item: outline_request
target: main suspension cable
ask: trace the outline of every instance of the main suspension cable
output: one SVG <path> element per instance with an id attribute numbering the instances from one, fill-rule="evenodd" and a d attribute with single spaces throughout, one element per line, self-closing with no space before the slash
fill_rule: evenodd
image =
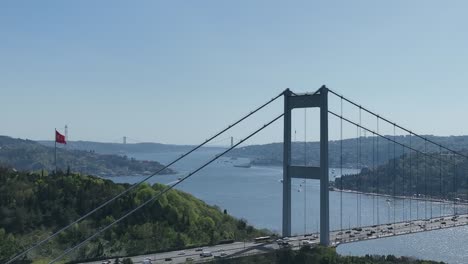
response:
<path id="1" fill-rule="evenodd" d="M 56 258 L 49 262 L 49 264 L 53 264 L 67 255 L 74 250 L 80 247 L 89 241 L 108 229 L 114 225 L 120 222 L 124 219 L 140 209 L 154 200 L 158 199 L 158 198 L 184 181 L 210 164 L 218 159 L 225 154 L 252 137 L 279 119 L 284 116 L 284 113 L 278 116 L 241 140 L 237 143 L 220 154 L 217 155 L 213 158 L 188 174 L 187 176 L 182 177 L 179 181 L 174 184 L 167 187 L 163 190 L 137 207 L 133 209 L 121 217 L 95 232 L 95 233 L 76 245 L 68 249 Z"/>
<path id="2" fill-rule="evenodd" d="M 440 157 L 437 158 L 432 155 L 428 154 L 427 149 L 427 145 L 428 141 L 426 139 L 424 142 L 424 151 L 420 151 L 412 146 L 408 146 L 389 137 L 390 136 L 385 136 L 379 133 L 365 127 L 361 126 L 355 122 L 352 121 L 347 118 L 343 117 L 343 115 L 336 114 L 335 112 L 328 110 L 328 113 L 355 126 L 359 127 L 363 129 L 380 137 L 387 140 L 389 144 L 394 142 L 394 146 L 399 145 L 415 152 L 424 156 L 424 181 L 425 199 L 424 204 L 425 202 L 425 208 L 424 212 L 425 216 L 425 219 L 428 219 L 427 215 L 428 213 L 428 195 L 427 172 L 427 156 L 431 159 L 440 160 Z M 430 199 L 431 207 L 431 219 L 432 217 L 432 207 L 433 199 Z M 388 146 L 388 151 L 390 151 L 390 146 Z M 445 162 L 447 163 L 453 164 L 447 161 Z M 394 208 L 396 204 L 394 201 Z M 390 156 L 389 152 L 388 154 L 389 158 Z M 386 169 L 389 170 L 390 168 Z M 395 158 L 394 161 L 395 163 Z M 394 210 L 395 212 L 395 207 Z"/>
<path id="3" fill-rule="evenodd" d="M 387 123 L 395 125 L 397 128 L 407 132 L 407 133 L 411 133 L 415 136 L 423 140 L 427 140 L 429 143 L 433 144 L 453 153 L 468 159 L 468 156 L 444 146 L 436 142 L 429 139 L 428 138 L 415 133 L 408 129 L 393 122 L 388 119 L 383 117 L 364 107 L 352 101 L 332 90 L 328 88 L 327 88 L 330 93 L 335 95 L 336 96 L 341 98 L 347 102 L 355 106 L 360 108 L 366 112 L 370 114 L 378 117 Z"/>
<path id="4" fill-rule="evenodd" d="M 61 233 L 94 213 L 117 199 L 128 193 L 137 187 L 153 177 L 158 174 L 162 172 L 174 164 L 192 153 L 197 150 L 228 130 L 232 128 L 278 99 L 279 97 L 283 96 L 286 90 L 285 90 L 262 105 L 258 107 L 249 113 L 216 134 L 203 142 L 192 149 L 171 162 L 167 165 L 140 181 L 134 184 L 124 191 L 108 200 L 92 210 L 77 219 L 54 233 L 46 238 L 34 244 L 27 249 L 20 253 L 15 256 L 4 264 L 9 264 L 23 256 L 47 242 Z"/>
<path id="5" fill-rule="evenodd" d="M 371 133 L 374 133 L 380 137 L 387 140 L 390 143 L 394 143 L 397 145 L 408 148 L 410 147 L 406 145 L 393 139 L 388 136 L 383 135 L 374 131 L 363 126 L 361 126 L 355 122 L 354 122 L 349 119 L 339 115 L 334 112 L 330 110 L 327 112 L 338 118 L 340 118 L 349 123 L 355 126 L 357 126 Z M 418 150 L 413 147 L 412 146 L 411 150 L 418 152 L 424 155 L 430 156 L 430 157 L 432 156 L 428 154 Z M 452 163 L 446 162 L 450 164 Z M 438 160 L 440 159 L 435 159 Z"/>

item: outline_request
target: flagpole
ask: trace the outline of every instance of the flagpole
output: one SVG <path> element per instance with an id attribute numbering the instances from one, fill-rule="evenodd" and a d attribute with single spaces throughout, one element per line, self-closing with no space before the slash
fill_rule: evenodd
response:
<path id="1" fill-rule="evenodd" d="M 54 157 L 55 169 L 55 173 L 54 173 L 56 176 L 57 172 L 57 150 L 56 146 L 57 142 L 56 135 L 57 132 L 55 128 L 54 139 L 54 143 L 55 141 L 54 148 Z"/>

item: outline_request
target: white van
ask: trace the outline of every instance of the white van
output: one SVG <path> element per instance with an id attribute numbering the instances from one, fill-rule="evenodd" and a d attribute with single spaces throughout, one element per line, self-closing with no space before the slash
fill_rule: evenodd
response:
<path id="1" fill-rule="evenodd" d="M 201 253 L 200 252 L 200 257 L 211 257 L 212 255 L 212 253 L 208 251 L 206 251 Z"/>

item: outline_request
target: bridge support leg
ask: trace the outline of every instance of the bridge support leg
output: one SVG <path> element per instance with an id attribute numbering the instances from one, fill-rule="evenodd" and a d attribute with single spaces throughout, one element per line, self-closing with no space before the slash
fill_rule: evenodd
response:
<path id="1" fill-rule="evenodd" d="M 330 238 L 329 225 L 329 175 L 328 152 L 328 92 L 327 88 L 323 86 L 320 92 L 321 99 L 320 114 L 320 244 L 326 246 L 330 245 L 329 236 Z"/>
<path id="2" fill-rule="evenodd" d="M 289 105 L 289 97 L 292 95 L 288 88 L 284 93 L 284 130 L 283 153 L 283 207 L 282 236 L 287 237 L 291 236 L 291 180 L 291 176 L 288 169 L 291 159 L 291 109 Z"/>

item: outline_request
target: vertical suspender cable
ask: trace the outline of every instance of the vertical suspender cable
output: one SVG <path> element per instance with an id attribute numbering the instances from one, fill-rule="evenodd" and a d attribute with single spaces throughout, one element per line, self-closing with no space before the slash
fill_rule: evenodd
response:
<path id="1" fill-rule="evenodd" d="M 359 170 L 359 128 L 360 127 L 356 126 L 356 136 L 357 134 L 356 141 L 356 171 L 357 175 L 356 190 L 356 226 L 359 226 L 359 206 L 360 188 L 360 178 L 361 176 Z"/>
<path id="2" fill-rule="evenodd" d="M 440 169 L 439 169 L 440 187 L 439 185 L 440 191 L 440 196 L 439 200 L 440 200 L 439 208 L 440 216 L 444 215 L 443 214 L 442 205 L 443 207 L 444 201 L 443 189 L 442 172 L 442 149 L 443 148 L 439 147 Z"/>
<path id="3" fill-rule="evenodd" d="M 340 229 L 343 230 L 343 120 L 344 119 L 340 118 Z M 341 97 L 341 118 L 343 115 L 343 100 Z"/>
<path id="4" fill-rule="evenodd" d="M 362 141 L 361 118 L 361 106 L 359 109 L 359 133 L 358 142 L 359 144 L 358 149 L 359 153 L 358 158 L 358 163 L 360 174 L 359 172 L 360 177 L 359 182 L 359 189 L 361 190 L 359 194 L 359 218 L 358 216 L 359 221 L 358 226 L 361 226 L 362 212 L 362 196 L 361 192 L 365 191 L 364 190 L 362 187 L 362 162 L 361 155 L 362 151 L 361 146 Z"/>
<path id="5" fill-rule="evenodd" d="M 377 194 L 378 195 L 376 191 L 376 180 L 375 161 L 375 135 L 373 132 L 372 137 L 372 178 L 373 188 L 372 192 L 376 194 L 372 196 L 373 198 L 373 207 L 372 211 L 373 215 L 373 220 L 372 222 L 374 226 L 376 218 L 375 215 L 376 208 L 376 197 L 378 197 Z"/>
<path id="6" fill-rule="evenodd" d="M 418 198 L 416 201 L 417 208 L 417 212 L 416 219 L 419 220 L 419 201 L 420 195 L 419 188 L 420 190 L 419 181 L 419 173 L 420 163 L 419 156 L 419 152 L 416 152 L 416 182 L 415 187 L 416 185 L 415 191 L 416 195 Z"/>
<path id="7" fill-rule="evenodd" d="M 393 220 L 394 226 L 396 223 L 396 208 L 397 204 L 396 195 L 396 142 L 396 127 L 394 123 L 393 128 L 394 135 L 393 138 L 394 142 L 393 143 L 393 199 L 394 201 Z M 395 232 L 395 228 L 394 227 L 393 232 Z"/>
<path id="8" fill-rule="evenodd" d="M 427 147 L 427 140 L 425 140 L 424 147 L 425 151 L 423 152 L 425 153 L 424 158 L 424 175 L 425 193 L 425 213 L 425 219 L 428 219 L 428 208 L 427 204 L 428 200 L 427 183 Z"/>
<path id="9" fill-rule="evenodd" d="M 456 200 L 457 196 L 456 193 L 456 188 L 457 176 L 456 178 L 457 172 L 457 168 L 456 159 L 454 162 L 454 159 L 451 155 L 451 160 L 453 161 L 453 165 L 454 169 L 453 174 L 453 193 L 452 197 L 453 203 L 453 215 L 457 215 L 456 208 Z"/>
<path id="10" fill-rule="evenodd" d="M 377 167 L 374 166 L 375 171 L 376 169 L 377 177 L 377 209 L 377 222 L 378 226 L 380 224 L 379 207 L 379 192 L 380 174 L 377 169 L 379 165 L 379 137 L 377 134 L 376 152 L 376 159 Z M 377 115 L 377 133 L 379 133 L 379 118 Z"/>
<path id="11" fill-rule="evenodd" d="M 410 136 L 409 141 L 410 141 L 409 158 L 409 182 L 410 180 L 409 187 L 409 193 L 410 201 L 409 199 L 410 204 L 409 213 L 409 220 L 412 221 L 412 202 L 414 197 L 413 196 L 414 190 L 413 192 L 412 174 L 412 164 L 413 166 L 412 159 L 412 135 L 410 132 Z"/>
<path id="12" fill-rule="evenodd" d="M 434 190 L 433 186 L 429 185 L 430 197 L 430 206 L 431 204 L 430 211 L 430 218 L 433 218 L 433 207 L 434 199 L 433 201 L 434 195 Z M 432 154 L 431 158 L 434 158 Z"/>
<path id="13" fill-rule="evenodd" d="M 406 201 L 405 195 L 406 197 L 405 188 L 405 176 L 406 176 L 405 172 L 406 168 L 405 155 L 405 148 L 403 145 L 402 150 L 402 156 L 401 160 L 402 164 L 401 174 L 402 178 L 402 193 L 399 195 L 403 197 L 402 202 L 402 213 L 403 221 L 405 221 L 405 199 Z"/>
<path id="14" fill-rule="evenodd" d="M 388 163 L 386 167 L 386 180 L 388 181 L 387 188 L 387 193 L 390 197 L 391 185 L 391 181 L 390 176 L 391 178 L 391 166 L 390 162 L 391 158 L 391 141 L 389 140 L 387 140 L 387 157 Z M 388 206 L 387 215 L 387 222 L 390 223 L 391 223 L 390 212 L 390 202 L 387 202 L 387 208 Z M 386 199 L 389 201 L 390 201 L 390 199 Z"/>
<path id="15" fill-rule="evenodd" d="M 307 108 L 304 108 L 304 166 L 307 166 Z M 307 188 L 306 190 L 307 179 L 304 179 L 303 184 L 304 182 L 304 235 L 307 234 L 307 198 L 306 194 Z"/>

